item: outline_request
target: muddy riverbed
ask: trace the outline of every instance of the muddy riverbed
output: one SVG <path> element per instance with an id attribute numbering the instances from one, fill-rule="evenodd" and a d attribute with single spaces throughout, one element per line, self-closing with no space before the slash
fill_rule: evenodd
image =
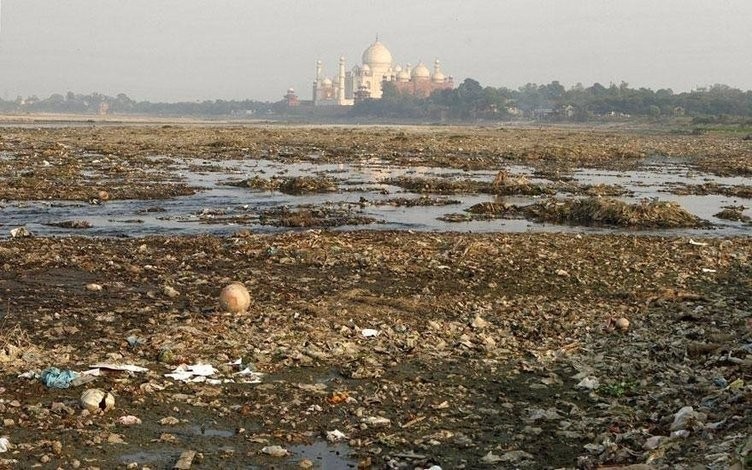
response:
<path id="1" fill-rule="evenodd" d="M 746 176 L 723 177 L 697 171 L 685 163 L 656 158 L 641 160 L 638 170 L 578 169 L 566 174 L 540 175 L 531 166 L 507 165 L 502 171 L 511 179 L 524 182 L 516 186 L 494 187 L 492 183 L 500 171 L 462 170 L 433 167 L 403 167 L 375 158 L 353 164 L 285 163 L 248 157 L 236 160 L 187 159 L 155 157 L 147 162 L 160 170 L 142 171 L 144 184 L 181 188 L 187 195 L 157 192 L 159 199 L 136 199 L 102 200 L 93 191 L 88 201 L 43 200 L 6 201 L 1 203 L 2 226 L 9 230 L 22 225 L 37 235 L 141 236 L 163 234 L 230 234 L 242 228 L 264 233 L 296 228 L 340 227 L 354 229 L 483 232 L 567 232 L 584 230 L 602 232 L 657 228 L 602 224 L 548 223 L 524 216 L 477 219 L 469 215 L 473 206 L 486 203 L 522 207 L 586 197 L 612 197 L 630 205 L 652 200 L 674 203 L 703 222 L 694 227 L 675 227 L 664 234 L 698 236 L 722 236 L 746 234 L 750 229 L 752 194 L 740 192 L 741 196 L 726 188 L 752 189 Z M 107 175 L 91 170 L 81 170 L 82 177 L 109 194 L 117 183 L 105 183 Z M 734 220 L 719 218 L 718 214 L 728 207 L 740 207 L 740 216 Z M 295 192 L 286 191 L 280 184 L 298 181 L 303 185 Z M 716 190 L 702 194 L 685 194 L 693 188 L 706 188 L 709 183 Z M 88 155 L 84 160 L 94 167 L 102 156 Z M 46 169 L 35 170 L 35 176 L 41 177 Z M 317 181 L 327 182 L 324 188 L 315 187 Z"/>
<path id="2" fill-rule="evenodd" d="M 0 466 L 15 468 L 173 468 L 177 461 L 191 460 L 192 468 L 609 468 L 744 468 L 752 463 L 752 242 L 749 236 L 749 144 L 728 136 L 562 130 L 430 128 L 229 128 L 132 126 L 107 128 L 1 129 L 0 287 Z M 235 316 L 219 310 L 218 291 L 231 280 L 245 283 L 253 297 L 249 312 Z M 59 389 L 42 382 L 51 367 L 80 373 L 88 382 Z M 115 407 L 86 411 L 80 403 L 81 392 L 95 387 L 113 395 Z M 542 223 L 528 215 L 549 207 L 558 214 L 579 201 L 594 212 Z M 696 226 L 661 229 L 665 220 L 702 221 Z M 168 375 L 193 365 L 205 375 Z"/>

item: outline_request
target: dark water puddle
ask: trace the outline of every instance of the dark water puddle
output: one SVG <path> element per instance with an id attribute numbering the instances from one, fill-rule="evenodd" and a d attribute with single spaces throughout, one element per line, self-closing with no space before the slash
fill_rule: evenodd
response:
<path id="1" fill-rule="evenodd" d="M 357 468 L 357 461 L 351 458 L 351 449 L 345 444 L 340 443 L 336 444 L 331 444 L 323 441 L 319 441 L 312 444 L 291 446 L 289 450 L 294 460 L 299 461 L 306 459 L 314 463 L 314 468 L 336 470 Z"/>
<path id="2" fill-rule="evenodd" d="M 479 220 L 457 223 L 436 220 L 449 213 L 462 213 L 472 205 L 485 202 L 525 205 L 540 201 L 536 196 L 496 196 L 481 194 L 442 196 L 459 202 L 453 205 L 397 206 L 388 203 L 389 199 L 400 198 L 413 199 L 422 196 L 384 183 L 387 179 L 405 176 L 427 178 L 439 177 L 457 180 L 492 181 L 496 171 L 465 171 L 454 169 L 427 167 L 398 167 L 377 159 L 351 164 L 318 164 L 314 162 L 285 163 L 254 159 L 218 161 L 158 157 L 154 160 L 168 162 L 169 178 L 201 189 L 197 194 L 158 201 L 140 200 L 112 201 L 99 206 L 78 202 L 52 201 L 10 202 L 0 203 L 0 237 L 8 237 L 10 229 L 25 225 L 35 236 L 73 235 L 120 237 L 136 237 L 153 235 L 230 234 L 244 227 L 259 233 L 272 233 L 290 229 L 261 224 L 260 213 L 285 206 L 291 210 L 321 208 L 372 218 L 380 223 L 343 226 L 339 229 L 354 229 L 481 232 L 628 232 L 624 229 L 576 227 L 536 223 L 525 220 Z M 629 233 L 702 236 L 724 236 L 748 234 L 751 227 L 743 223 L 718 219 L 714 216 L 726 205 L 745 205 L 744 215 L 752 216 L 752 200 L 717 195 L 697 196 L 680 196 L 669 192 L 673 185 L 695 185 L 710 182 L 728 186 L 749 184 L 748 179 L 741 177 L 718 177 L 698 172 L 683 163 L 647 160 L 639 169 L 629 171 L 578 169 L 567 175 L 576 183 L 619 185 L 628 191 L 629 196 L 619 198 L 631 204 L 646 199 L 676 202 L 689 212 L 715 225 L 714 229 L 689 229 L 665 231 L 628 231 Z M 335 180 L 341 190 L 333 193 L 294 195 L 229 186 L 225 183 L 258 176 L 265 178 L 324 175 Z M 511 166 L 505 169 L 515 177 L 524 176 L 532 183 L 546 183 L 531 167 Z M 63 221 L 87 221 L 92 228 L 76 229 L 45 225 Z"/>
<path id="3" fill-rule="evenodd" d="M 140 465 L 144 465 L 148 464 L 153 465 L 159 465 L 160 468 L 171 468 L 180 455 L 181 451 L 174 449 L 155 449 L 151 450 L 145 450 L 121 455 L 118 459 L 119 463 L 126 464 L 136 463 Z"/>

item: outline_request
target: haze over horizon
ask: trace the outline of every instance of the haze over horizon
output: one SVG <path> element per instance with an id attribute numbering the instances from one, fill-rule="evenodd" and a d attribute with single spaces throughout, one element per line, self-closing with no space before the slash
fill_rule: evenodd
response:
<path id="1" fill-rule="evenodd" d="M 557 80 L 568 88 L 578 82 L 588 85 L 627 82 L 633 87 L 670 88 L 678 92 L 719 83 L 752 90 L 752 3 L 748 0 L 669 0 L 655 1 L 579 0 L 513 0 L 495 1 L 417 0 L 397 6 L 386 0 L 351 2 L 320 0 L 314 4 L 292 0 L 269 2 L 230 0 L 66 0 L 5 0 L 0 7 L 0 96 L 6 99 L 34 95 L 44 98 L 55 92 L 125 94 L 136 100 L 165 101 L 189 101 L 209 99 L 249 99 L 278 101 L 289 87 L 295 88 L 302 99 L 309 99 L 316 59 L 323 60 L 325 76 L 335 76 L 338 56 L 345 55 L 348 69 L 360 62 L 361 54 L 377 35 L 390 50 L 396 63 L 416 65 L 420 59 L 430 67 L 435 56 L 441 59 L 444 73 L 453 75 L 457 84 L 469 76 L 485 86 L 516 88 L 529 82 L 546 83 Z"/>

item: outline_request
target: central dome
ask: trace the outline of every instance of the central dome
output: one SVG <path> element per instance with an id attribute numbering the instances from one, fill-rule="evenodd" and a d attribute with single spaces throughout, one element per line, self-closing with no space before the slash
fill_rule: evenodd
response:
<path id="1" fill-rule="evenodd" d="M 392 56 L 389 50 L 380 42 L 377 40 L 362 53 L 362 63 L 371 66 L 380 66 L 391 65 L 392 61 Z"/>

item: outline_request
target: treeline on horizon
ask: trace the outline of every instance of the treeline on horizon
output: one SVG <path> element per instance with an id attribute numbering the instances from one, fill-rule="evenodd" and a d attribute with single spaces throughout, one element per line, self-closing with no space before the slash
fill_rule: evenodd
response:
<path id="1" fill-rule="evenodd" d="M 675 93 L 670 89 L 630 88 L 627 83 L 605 87 L 598 82 L 587 88 L 579 84 L 567 89 L 557 81 L 542 85 L 529 83 L 517 89 L 485 87 L 475 80 L 467 78 L 455 89 L 437 91 L 425 98 L 400 93 L 392 83 L 384 82 L 382 99 L 361 101 L 339 116 L 357 118 L 443 120 L 471 121 L 484 120 L 518 120 L 583 121 L 613 119 L 621 120 L 646 117 L 656 119 L 689 116 L 694 123 L 703 124 L 734 122 L 742 118 L 752 118 L 752 91 L 746 91 L 719 84 L 687 92 Z M 9 101 L 0 99 L 0 112 L 9 113 L 131 114 L 138 115 L 263 117 L 268 116 L 301 116 L 314 109 L 310 106 L 289 107 L 286 101 L 270 102 L 251 100 L 212 100 L 170 103 L 135 101 L 123 93 L 113 97 L 97 93 L 86 95 L 69 92 L 64 95 L 54 94 L 44 100 L 33 96 Z"/>
<path id="2" fill-rule="evenodd" d="M 720 84 L 676 94 L 670 89 L 630 88 L 626 82 L 606 87 L 598 83 L 586 88 L 580 84 L 567 89 L 556 80 L 546 85 L 528 84 L 517 89 L 484 87 L 474 79 L 465 79 L 457 88 L 449 90 L 439 90 L 424 99 L 399 92 L 393 84 L 385 82 L 383 99 L 365 101 L 357 104 L 353 110 L 355 114 L 374 115 L 381 117 L 404 117 L 423 118 L 440 116 L 447 119 L 466 120 L 498 120 L 521 119 L 584 121 L 610 119 L 628 119 L 634 117 L 647 117 L 655 119 L 682 116 L 693 116 L 693 122 L 703 124 L 720 123 L 752 117 L 752 91 L 745 91 Z"/>

